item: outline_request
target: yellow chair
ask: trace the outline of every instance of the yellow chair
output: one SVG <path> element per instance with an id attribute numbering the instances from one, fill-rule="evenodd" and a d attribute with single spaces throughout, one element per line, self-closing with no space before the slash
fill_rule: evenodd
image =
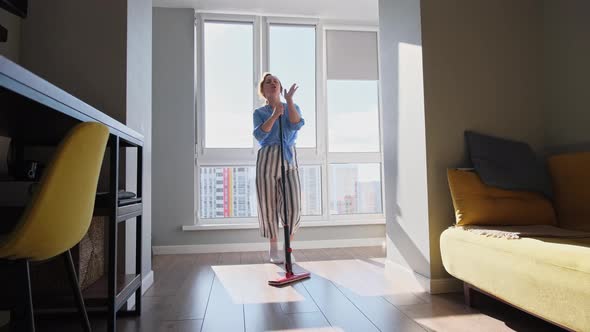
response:
<path id="1" fill-rule="evenodd" d="M 70 249 L 79 243 L 88 230 L 92 217 L 99 174 L 109 134 L 108 128 L 100 123 L 86 122 L 78 125 L 71 130 L 59 145 L 52 161 L 46 169 L 35 193 L 16 226 L 11 232 L 0 238 L 0 260 L 9 260 L 22 267 L 26 293 L 25 314 L 29 331 L 35 330 L 30 279 L 30 262 L 45 260 L 60 255 L 64 258 L 80 314 L 86 331 L 90 331 L 90 326 L 74 267 Z"/>

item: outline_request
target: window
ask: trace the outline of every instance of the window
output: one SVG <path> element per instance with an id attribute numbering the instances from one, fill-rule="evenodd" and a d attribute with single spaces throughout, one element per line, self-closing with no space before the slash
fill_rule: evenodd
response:
<path id="1" fill-rule="evenodd" d="M 330 188 L 330 215 L 382 214 L 382 195 L 380 139 L 377 52 L 377 33 L 369 31 L 354 31 L 328 30 L 326 34 L 327 54 L 327 75 L 328 153 L 334 161 L 329 164 Z"/>
<path id="2" fill-rule="evenodd" d="M 254 217 L 257 215 L 256 208 L 255 167 L 202 167 L 200 170 L 200 217 L 204 219 L 217 218 L 250 217 Z"/>
<path id="3" fill-rule="evenodd" d="M 200 219 L 257 217 L 256 187 L 255 178 L 256 172 L 255 167 L 201 167 L 200 172 Z M 321 215 L 321 178 L 319 166 L 301 166 L 299 170 L 301 183 L 302 215 Z"/>
<path id="4" fill-rule="evenodd" d="M 332 80 L 329 80 L 327 86 L 327 103 L 329 123 L 328 133 L 329 135 L 329 152 L 380 152 L 379 125 L 378 86 L 377 81 Z"/>
<path id="5" fill-rule="evenodd" d="M 330 214 L 376 214 L 382 212 L 380 164 L 330 164 L 331 183 Z"/>
<path id="6" fill-rule="evenodd" d="M 205 144 L 207 148 L 251 148 L 253 144 L 251 130 L 242 124 L 251 122 L 250 112 L 254 104 L 252 89 L 254 79 L 252 74 L 254 70 L 253 49 L 253 24 L 243 23 L 205 22 L 204 27 L 204 67 L 205 121 L 207 130 L 205 132 Z"/>
<path id="7" fill-rule="evenodd" d="M 303 216 L 318 216 L 322 214 L 321 204 L 322 200 L 321 179 L 322 181 L 320 166 L 300 166 L 299 168 L 301 187 L 301 208 Z"/>
<path id="8" fill-rule="evenodd" d="M 316 51 L 315 47 L 316 41 L 316 31 L 314 26 L 309 26 L 279 25 L 271 24 L 269 28 L 269 46 L 270 72 L 279 76 L 284 89 L 289 89 L 294 82 L 300 86 L 296 93 L 296 102 L 305 113 L 306 130 L 300 132 L 298 137 L 297 146 L 301 148 L 312 147 L 316 147 L 316 127 L 315 123 L 316 113 L 316 68 L 315 64 L 316 58 Z"/>
<path id="9" fill-rule="evenodd" d="M 207 14 L 199 14 L 197 21 L 197 133 L 196 159 L 198 204 L 196 216 L 198 224 L 257 224 L 256 174 L 255 165 L 258 146 L 252 135 L 252 111 L 263 104 L 257 96 L 257 83 L 262 72 L 269 71 L 278 76 L 287 90 L 293 83 L 300 85 L 294 100 L 301 108 L 306 124 L 298 134 L 297 151 L 301 189 L 301 203 L 303 224 L 322 221 L 336 224 L 344 220 L 383 219 L 380 128 L 379 89 L 377 58 L 377 39 L 375 30 L 354 31 L 325 28 L 319 20 Z"/>

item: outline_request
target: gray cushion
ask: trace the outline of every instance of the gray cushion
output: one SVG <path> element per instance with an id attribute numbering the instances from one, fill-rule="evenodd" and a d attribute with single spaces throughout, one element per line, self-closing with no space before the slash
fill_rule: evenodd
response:
<path id="1" fill-rule="evenodd" d="M 530 146 L 523 142 L 519 142 L 480 134 L 470 131 L 466 131 L 465 136 L 470 158 L 474 168 L 484 183 L 488 185 L 504 189 L 530 191 L 542 193 L 550 199 L 552 196 L 551 179 L 543 162 L 538 159 Z"/>

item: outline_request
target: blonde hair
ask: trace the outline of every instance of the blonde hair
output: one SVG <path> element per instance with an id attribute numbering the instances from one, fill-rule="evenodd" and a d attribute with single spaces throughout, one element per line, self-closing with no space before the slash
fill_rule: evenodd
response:
<path id="1" fill-rule="evenodd" d="M 263 93 L 263 86 L 264 82 L 268 76 L 274 76 L 273 74 L 269 72 L 265 72 L 264 74 L 263 72 L 262 79 L 259 81 L 258 86 L 258 93 L 261 98 L 266 100 L 266 98 Z M 283 89 L 282 84 L 279 79 L 280 89 L 281 93 Z"/>

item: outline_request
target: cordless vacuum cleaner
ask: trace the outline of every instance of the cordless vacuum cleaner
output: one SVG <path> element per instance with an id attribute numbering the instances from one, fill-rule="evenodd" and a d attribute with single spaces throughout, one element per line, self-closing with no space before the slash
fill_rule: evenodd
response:
<path id="1" fill-rule="evenodd" d="M 295 274 L 292 270 L 292 264 L 291 257 L 292 249 L 290 246 L 290 228 L 288 220 L 287 202 L 286 195 L 286 174 L 284 162 L 283 145 L 283 137 L 282 120 L 283 114 L 279 118 L 279 130 L 281 139 L 280 142 L 281 167 L 283 204 L 284 216 L 284 226 L 283 224 L 284 232 L 285 262 L 286 275 L 278 280 L 272 280 L 267 283 L 270 285 L 280 287 L 303 279 L 310 278 L 310 273 L 307 272 Z"/>

